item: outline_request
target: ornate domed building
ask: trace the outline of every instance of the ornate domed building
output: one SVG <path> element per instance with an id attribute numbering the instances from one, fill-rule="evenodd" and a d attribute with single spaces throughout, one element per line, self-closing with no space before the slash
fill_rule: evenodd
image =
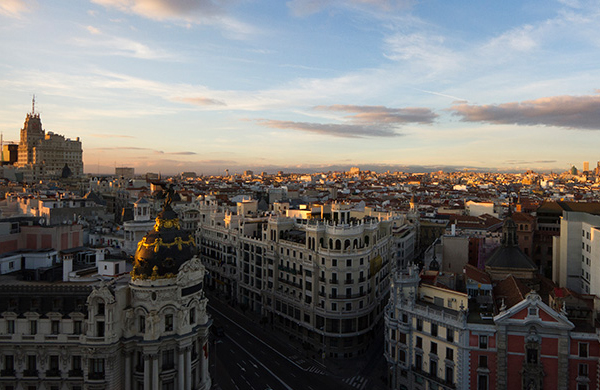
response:
<path id="1" fill-rule="evenodd" d="M 169 195 L 163 209 L 158 215 L 153 229 L 138 244 L 130 283 L 131 295 L 131 308 L 126 314 L 130 330 L 129 339 L 125 341 L 126 361 L 126 388 L 163 389 L 209 389 L 211 385 L 208 368 L 208 335 L 211 321 L 206 312 L 207 300 L 204 295 L 202 283 L 205 270 L 197 257 L 194 238 L 191 233 L 181 229 L 177 213 L 171 208 Z"/>

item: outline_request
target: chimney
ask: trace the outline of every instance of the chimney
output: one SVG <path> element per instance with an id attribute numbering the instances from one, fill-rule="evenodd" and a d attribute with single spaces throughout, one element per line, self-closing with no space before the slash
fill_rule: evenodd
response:
<path id="1" fill-rule="evenodd" d="M 73 255 L 66 255 L 63 259 L 63 279 L 64 283 L 69 281 L 69 274 L 72 272 L 73 268 Z"/>

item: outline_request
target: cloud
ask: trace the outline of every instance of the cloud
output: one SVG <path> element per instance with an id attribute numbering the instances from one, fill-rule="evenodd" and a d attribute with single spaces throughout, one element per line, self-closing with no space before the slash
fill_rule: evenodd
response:
<path id="1" fill-rule="evenodd" d="M 233 35 L 233 37 L 241 38 L 248 34 L 252 34 L 256 32 L 255 28 L 228 16 L 226 8 L 235 2 L 231 0 L 214 1 L 210 0 L 93 0 L 91 1 L 107 8 L 114 8 L 123 12 L 138 15 L 150 19 L 158 21 L 170 21 L 183 22 L 187 25 L 191 24 L 195 24 L 219 26 Z"/>
<path id="2" fill-rule="evenodd" d="M 0 15 L 3 15 L 14 18 L 19 18 L 23 12 L 28 11 L 28 7 L 26 1 L 22 0 L 2 0 L 0 3 Z"/>
<path id="3" fill-rule="evenodd" d="M 512 165 L 516 165 L 537 164 L 546 164 L 555 163 L 558 161 L 556 160 L 538 160 L 534 161 L 518 160 L 507 160 L 503 163 L 505 164 Z"/>
<path id="4" fill-rule="evenodd" d="M 330 106 L 318 106 L 314 108 L 318 110 L 345 112 L 354 113 L 348 117 L 354 121 L 360 123 L 396 124 L 415 123 L 430 124 L 436 119 L 438 115 L 428 108 L 390 108 L 382 106 L 367 106 L 345 105 L 332 105 Z"/>
<path id="5" fill-rule="evenodd" d="M 180 97 L 182 98 L 175 98 L 172 100 L 188 103 L 195 105 L 202 106 L 219 105 L 226 106 L 226 103 L 219 100 L 207 98 L 205 97 L 186 98 Z"/>
<path id="6" fill-rule="evenodd" d="M 530 126 L 540 125 L 562 127 L 573 129 L 585 129 L 600 130 L 600 95 L 588 95 L 586 96 L 563 96 L 547 97 L 529 101 L 487 105 L 477 105 L 461 104 L 452 106 L 449 110 L 456 116 L 461 117 L 461 121 L 468 122 L 481 122 L 495 124 L 512 124 Z"/>
<path id="7" fill-rule="evenodd" d="M 113 55 L 136 58 L 143 59 L 174 59 L 175 56 L 160 48 L 154 48 L 139 42 L 125 38 L 103 34 L 98 28 L 91 26 L 87 26 L 86 29 L 94 38 L 82 37 L 77 37 L 72 40 L 76 45 L 87 48 L 94 48 L 94 54 L 99 55 Z"/>
<path id="8" fill-rule="evenodd" d="M 288 129 L 337 137 L 350 138 L 381 137 L 391 137 L 400 136 L 391 127 L 387 126 L 362 125 L 346 124 L 327 124 L 286 121 L 260 119 L 257 122 L 261 125 L 272 128 L 281 129 Z"/>
<path id="9" fill-rule="evenodd" d="M 91 34 L 96 35 L 101 34 L 100 30 L 92 26 L 87 26 L 86 28 Z"/>
<path id="10" fill-rule="evenodd" d="M 508 31 L 493 39 L 486 44 L 483 49 L 484 50 L 490 49 L 496 51 L 498 50 L 503 51 L 509 50 L 519 52 L 526 52 L 538 47 L 538 42 L 534 35 L 541 33 L 539 27 L 536 31 L 532 25 L 526 25 Z"/>
<path id="11" fill-rule="evenodd" d="M 256 121 L 261 125 L 268 127 L 280 129 L 289 129 L 337 137 L 352 138 L 379 137 L 394 137 L 402 135 L 396 132 L 400 125 L 410 123 L 431 124 L 437 118 L 437 114 L 426 108 L 390 108 L 383 106 L 332 105 L 331 105 L 329 106 L 315 106 L 314 110 L 332 112 L 344 112 L 353 114 L 341 119 L 347 122 L 342 124 L 328 123 L 313 123 L 260 119 Z"/>

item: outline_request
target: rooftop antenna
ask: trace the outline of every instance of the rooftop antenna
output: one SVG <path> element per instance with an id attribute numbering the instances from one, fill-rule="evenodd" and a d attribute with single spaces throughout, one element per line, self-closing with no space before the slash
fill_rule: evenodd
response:
<path id="1" fill-rule="evenodd" d="M 35 114 L 35 94 L 33 94 L 32 103 L 32 115 Z"/>

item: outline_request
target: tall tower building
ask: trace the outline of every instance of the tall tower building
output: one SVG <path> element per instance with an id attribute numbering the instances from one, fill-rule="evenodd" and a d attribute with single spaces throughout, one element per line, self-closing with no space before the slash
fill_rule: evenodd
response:
<path id="1" fill-rule="evenodd" d="M 25 176 L 28 181 L 61 177 L 64 168 L 68 167 L 73 177 L 79 177 L 83 175 L 82 146 L 80 139 L 72 140 L 61 135 L 50 132 L 46 133 L 43 129 L 39 113 L 35 113 L 35 97 L 32 104 L 32 112 L 27 114 L 24 124 L 20 134 L 20 140 L 18 148 L 18 159 L 15 165 L 28 171 Z"/>
<path id="2" fill-rule="evenodd" d="M 588 172 L 589 170 L 589 163 L 588 161 L 584 161 L 583 164 L 583 170 L 584 172 Z"/>

